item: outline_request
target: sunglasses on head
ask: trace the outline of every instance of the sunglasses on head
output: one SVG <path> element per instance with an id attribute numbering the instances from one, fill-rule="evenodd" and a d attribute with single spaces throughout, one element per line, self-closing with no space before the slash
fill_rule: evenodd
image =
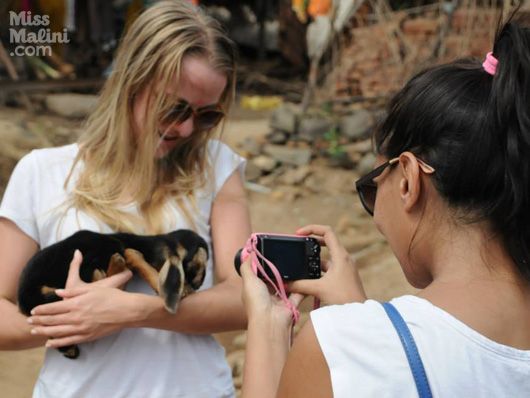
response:
<path id="1" fill-rule="evenodd" d="M 387 161 L 356 181 L 355 184 L 356 189 L 364 209 L 372 216 L 374 215 L 374 210 L 377 193 L 377 183 L 373 180 L 384 172 L 384 170 L 399 163 L 399 157 L 396 157 Z M 420 159 L 416 158 L 422 171 L 428 174 L 434 173 L 435 169 Z"/>
<path id="2" fill-rule="evenodd" d="M 206 131 L 211 129 L 218 125 L 225 115 L 219 104 L 207 106 L 201 108 L 195 109 L 185 100 L 179 100 L 176 105 L 171 108 L 162 119 L 162 124 L 166 125 L 181 124 L 193 116 L 194 120 L 194 129 L 200 131 Z"/>

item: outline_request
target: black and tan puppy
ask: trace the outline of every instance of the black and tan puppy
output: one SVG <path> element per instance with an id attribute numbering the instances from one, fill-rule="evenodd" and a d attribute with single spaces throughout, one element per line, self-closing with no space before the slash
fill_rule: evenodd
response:
<path id="1" fill-rule="evenodd" d="M 162 235 L 143 236 L 123 233 L 111 234 L 104 234 L 88 231 L 81 231 L 36 253 L 30 260 L 21 274 L 18 293 L 18 304 L 21 311 L 28 316 L 35 306 L 60 300 L 54 290 L 65 287 L 70 264 L 76 249 L 81 251 L 83 259 L 80 269 L 80 278 L 86 282 L 92 282 L 118 273 L 128 268 L 143 278 L 163 298 L 167 311 L 175 313 L 180 300 L 200 287 L 204 279 L 208 254 L 207 244 L 199 235 L 190 230 L 183 229 Z M 76 345 L 59 349 L 69 358 L 75 358 L 80 354 Z"/>

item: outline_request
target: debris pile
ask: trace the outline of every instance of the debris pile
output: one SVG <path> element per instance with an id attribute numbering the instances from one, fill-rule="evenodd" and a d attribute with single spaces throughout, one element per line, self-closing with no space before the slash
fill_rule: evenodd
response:
<path id="1" fill-rule="evenodd" d="M 330 100 L 341 105 L 387 97 L 399 89 L 408 78 L 418 71 L 428 66 L 445 62 L 458 58 L 472 56 L 481 59 L 491 49 L 497 21 L 500 12 L 498 8 L 473 6 L 456 8 L 450 3 L 441 2 L 399 11 L 392 11 L 384 0 L 364 4 L 353 17 L 350 24 L 338 41 L 338 47 L 331 63 L 320 69 L 328 71 L 315 97 L 318 101 Z"/>
<path id="2" fill-rule="evenodd" d="M 265 193 L 272 192 L 280 198 L 295 199 L 305 193 L 333 192 L 340 191 L 353 192 L 352 182 L 355 176 L 371 169 L 375 160 L 372 151 L 370 135 L 374 126 L 382 116 L 382 112 L 359 109 L 340 116 L 321 110 L 302 113 L 299 106 L 287 103 L 274 110 L 270 119 L 270 133 L 261 138 L 248 137 L 239 144 L 239 152 L 249 160 L 246 171 L 250 189 Z M 320 170 L 333 167 L 343 168 L 346 173 L 335 172 L 332 178 L 319 176 Z M 344 177 L 348 179 L 346 183 L 340 179 Z"/>

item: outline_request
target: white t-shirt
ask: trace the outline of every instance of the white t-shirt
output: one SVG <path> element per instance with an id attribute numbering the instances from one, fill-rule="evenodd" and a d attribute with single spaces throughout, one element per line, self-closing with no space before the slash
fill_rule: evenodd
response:
<path id="1" fill-rule="evenodd" d="M 449 314 L 425 300 L 414 296 L 404 296 L 391 301 L 404 319 L 414 338 L 426 371 L 433 397 L 493 398 L 504 397 L 509 398 L 530 397 L 530 351 L 520 350 L 494 342 L 475 331 Z M 318 341 L 330 370 L 334 398 L 356 397 L 399 398 L 418 396 L 414 380 L 398 335 L 380 303 L 369 299 L 364 303 L 356 303 L 325 307 L 312 312 L 311 318 Z"/>
<path id="2" fill-rule="evenodd" d="M 148 398 L 176 397 L 199 398 L 234 397 L 234 392 L 231 371 L 225 360 L 224 350 L 211 335 L 193 335 L 148 328 L 130 328 L 92 342 L 80 344 L 81 356 L 74 360 L 68 359 L 55 349 L 46 350 L 45 360 L 34 390 L 34 397 L 82 397 L 101 398 L 105 397 Z M 77 143 L 68 146 L 35 150 L 21 159 L 15 168 L 6 189 L 0 209 L 0 217 L 6 217 L 14 222 L 43 248 L 69 236 L 80 228 L 102 232 L 112 232 L 108 226 L 103 226 L 85 214 L 70 209 L 62 221 L 60 216 L 66 196 L 74 182 L 65 190 L 64 183 L 78 150 Z M 220 141 L 211 140 L 208 147 L 208 153 L 214 174 L 208 186 L 195 193 L 199 213 L 193 214 L 198 233 L 207 241 L 211 254 L 210 213 L 213 200 L 228 177 L 238 168 L 243 173 L 245 161 Z M 175 203 L 171 203 L 172 217 L 168 217 L 167 231 L 190 227 Z M 135 276 L 126 286 L 127 291 L 155 294 L 145 281 Z M 210 255 L 205 280 L 200 290 L 211 287 L 213 283 L 212 260 Z M 135 206 L 128 206 L 127 211 L 137 211 Z"/>

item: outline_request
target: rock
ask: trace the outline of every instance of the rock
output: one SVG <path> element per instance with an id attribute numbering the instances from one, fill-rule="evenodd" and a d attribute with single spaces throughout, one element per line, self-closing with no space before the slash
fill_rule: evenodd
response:
<path id="1" fill-rule="evenodd" d="M 297 168 L 288 170 L 287 172 L 280 177 L 281 182 L 287 185 L 297 185 L 303 182 L 306 178 L 312 171 L 310 166 L 306 165 L 305 166 L 301 166 Z"/>
<path id="2" fill-rule="evenodd" d="M 365 110 L 361 109 L 352 114 L 342 117 L 339 122 L 339 129 L 342 135 L 352 140 L 356 140 L 366 138 L 369 134 L 371 130 L 374 125 L 374 121 L 373 117 L 370 112 Z"/>
<path id="3" fill-rule="evenodd" d="M 227 362 L 232 370 L 232 374 L 233 378 L 241 377 L 243 373 L 245 354 L 245 350 L 238 350 L 232 352 L 226 356 Z"/>
<path id="4" fill-rule="evenodd" d="M 74 118 L 82 118 L 87 116 L 94 110 L 99 96 L 93 95 L 88 95 L 68 93 L 69 94 L 50 94 L 46 96 L 45 101 L 46 108 L 55 113 L 62 116 Z"/>
<path id="5" fill-rule="evenodd" d="M 338 152 L 328 158 L 328 166 L 333 167 L 340 167 L 346 169 L 350 169 L 354 166 L 354 162 L 350 156 L 347 152 Z"/>
<path id="6" fill-rule="evenodd" d="M 344 150 L 350 154 L 356 153 L 365 154 L 369 152 L 372 152 L 372 140 L 370 138 L 350 144 L 347 144 L 343 146 Z"/>
<path id="7" fill-rule="evenodd" d="M 305 165 L 309 163 L 311 158 L 312 152 L 310 148 L 294 148 L 276 145 L 269 144 L 264 146 L 264 152 L 280 162 L 292 165 L 296 165 L 300 166 Z"/>
<path id="8" fill-rule="evenodd" d="M 291 104 L 283 104 L 283 105 L 274 110 L 271 116 L 270 121 L 270 127 L 273 129 L 280 130 L 291 134 L 296 132 L 297 121 L 298 113 L 299 113 L 298 109 L 295 105 Z"/>
<path id="9" fill-rule="evenodd" d="M 284 132 L 279 130 L 275 130 L 266 136 L 266 140 L 271 143 L 274 144 L 281 145 L 285 144 L 288 140 L 288 134 Z"/>
<path id="10" fill-rule="evenodd" d="M 297 199 L 303 196 L 303 191 L 298 187 L 284 186 L 277 189 L 271 193 L 271 198 L 276 201 L 282 201 L 292 203 Z"/>
<path id="11" fill-rule="evenodd" d="M 333 122 L 328 119 L 316 117 L 305 117 L 300 120 L 298 131 L 298 135 L 300 139 L 310 142 L 312 142 L 323 135 L 328 131 L 333 128 Z"/>
<path id="12" fill-rule="evenodd" d="M 358 173 L 362 176 L 370 172 L 374 167 L 374 166 L 376 159 L 374 154 L 372 153 L 368 153 L 362 158 L 357 167 Z"/>
<path id="13" fill-rule="evenodd" d="M 247 337 L 246 333 L 242 333 L 238 335 L 232 340 L 232 342 L 233 346 L 238 349 L 244 349 L 246 345 Z"/>
<path id="14" fill-rule="evenodd" d="M 2 144 L 0 147 L 0 154 L 5 157 L 10 159 L 17 160 L 19 159 L 32 149 L 37 148 L 48 147 L 52 145 L 45 135 L 26 129 L 15 123 L 5 120 L 0 120 L 0 137 Z"/>
<path id="15" fill-rule="evenodd" d="M 245 179 L 248 181 L 256 181 L 262 175 L 262 171 L 253 161 L 249 161 L 251 162 L 248 162 L 245 168 Z"/>
<path id="16" fill-rule="evenodd" d="M 239 145 L 242 150 L 246 152 L 250 155 L 255 156 L 259 155 L 261 152 L 261 144 L 253 137 L 246 137 Z"/>
<path id="17" fill-rule="evenodd" d="M 257 167 L 260 170 L 266 172 L 270 172 L 275 169 L 278 161 L 268 156 L 262 155 L 261 155 L 252 159 L 250 163 Z"/>
<path id="18" fill-rule="evenodd" d="M 306 179 L 304 183 L 304 186 L 312 192 L 314 193 L 318 193 L 322 192 L 323 189 L 324 179 L 323 177 L 314 175 L 309 175 Z"/>

